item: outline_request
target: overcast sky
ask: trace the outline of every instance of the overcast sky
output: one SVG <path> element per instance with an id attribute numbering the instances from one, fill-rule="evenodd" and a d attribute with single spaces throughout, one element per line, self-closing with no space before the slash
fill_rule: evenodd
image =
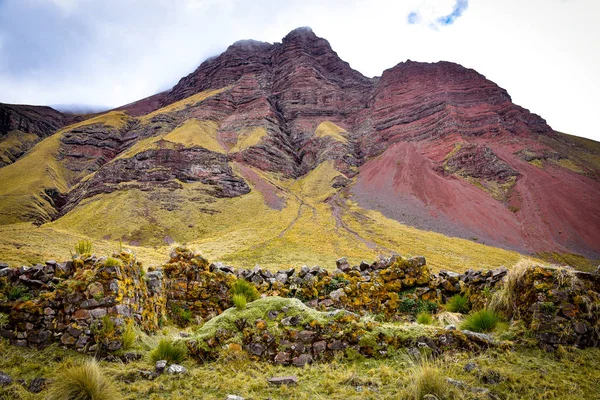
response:
<path id="1" fill-rule="evenodd" d="M 597 118 L 600 107 L 600 0 L 251 0 L 0 0 L 0 102 L 50 105 L 65 104 L 116 107 L 169 88 L 206 58 L 218 54 L 234 41 L 246 38 L 278 43 L 291 30 L 300 26 L 310 26 L 318 36 L 326 38 L 341 57 L 366 76 L 374 76 L 402 61 L 452 61 L 474 69 L 509 91 L 514 102 L 542 116 L 554 129 L 600 140 Z"/>

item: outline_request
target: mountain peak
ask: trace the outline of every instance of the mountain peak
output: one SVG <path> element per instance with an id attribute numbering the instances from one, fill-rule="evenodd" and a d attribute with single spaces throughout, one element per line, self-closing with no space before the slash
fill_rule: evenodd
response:
<path id="1" fill-rule="evenodd" d="M 288 33 L 283 39 L 283 43 L 294 40 L 307 40 L 307 39 L 311 40 L 320 39 L 313 31 L 311 27 L 303 26 L 305 27 L 300 27 L 293 30 Z"/>

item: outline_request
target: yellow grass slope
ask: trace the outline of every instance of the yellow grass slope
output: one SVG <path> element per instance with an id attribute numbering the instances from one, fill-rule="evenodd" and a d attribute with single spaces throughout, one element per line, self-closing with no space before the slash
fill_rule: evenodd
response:
<path id="1" fill-rule="evenodd" d="M 268 207 L 259 189 L 252 187 L 250 194 L 230 199 L 217 199 L 202 193 L 207 187 L 200 183 L 182 183 L 183 190 L 157 190 L 151 193 L 132 189 L 97 196 L 85 200 L 71 212 L 43 228 L 114 243 L 121 240 L 138 248 L 152 248 L 151 254 L 160 253 L 166 254 L 172 242 L 185 244 L 200 252 L 213 261 L 220 260 L 239 267 L 253 267 L 256 263 L 272 269 L 307 264 L 335 268 L 335 259 L 345 255 L 353 264 L 363 260 L 372 261 L 380 254 L 426 255 L 429 265 L 436 270 L 444 268 L 461 271 L 471 268 L 489 268 L 513 264 L 522 256 L 517 253 L 406 226 L 386 218 L 380 213 L 362 209 L 331 186 L 332 179 L 340 174 L 329 160 L 299 180 L 287 180 L 256 170 L 260 176 L 278 190 L 277 196 L 285 200 L 285 207 L 281 211 Z"/>
<path id="2" fill-rule="evenodd" d="M 119 128 L 126 124 L 127 115 L 119 112 L 111 112 L 94 118 L 66 127 L 37 144 L 29 153 L 12 164 L 0 169 L 0 218 L 0 224 L 8 224 L 36 219 L 43 221 L 50 220 L 55 213 L 51 200 L 44 191 L 54 189 L 64 193 L 68 190 L 74 177 L 57 158 L 61 138 L 63 133 L 78 127 L 94 124 L 102 124 Z"/>

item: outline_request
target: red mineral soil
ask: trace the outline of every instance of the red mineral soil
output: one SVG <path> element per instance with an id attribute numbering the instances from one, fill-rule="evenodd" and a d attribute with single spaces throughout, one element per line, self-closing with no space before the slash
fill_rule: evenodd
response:
<path id="1" fill-rule="evenodd" d="M 539 168 L 519 159 L 513 155 L 514 147 L 498 144 L 493 140 L 480 139 L 475 141 L 488 143 L 503 160 L 520 173 L 516 184 L 511 193 L 509 203 L 519 210 L 513 213 L 507 205 L 493 198 L 490 194 L 459 177 L 439 172 L 437 158 L 448 149 L 450 143 L 442 141 L 432 142 L 402 142 L 392 145 L 381 155 L 364 164 L 351 191 L 357 201 L 364 207 L 380 211 L 388 217 L 419 228 L 440 232 L 452 236 L 474 239 L 487 244 L 525 252 L 558 251 L 575 251 L 594 258 L 600 253 L 600 214 L 589 211 L 597 209 L 597 201 L 600 197 L 600 188 L 597 182 L 585 176 L 560 167 Z"/>
<path id="2" fill-rule="evenodd" d="M 285 205 L 285 200 L 277 194 L 281 190 L 264 179 L 255 171 L 251 168 L 242 164 L 236 163 L 246 181 L 250 182 L 254 189 L 259 191 L 263 197 L 265 202 L 271 209 L 282 210 Z"/>

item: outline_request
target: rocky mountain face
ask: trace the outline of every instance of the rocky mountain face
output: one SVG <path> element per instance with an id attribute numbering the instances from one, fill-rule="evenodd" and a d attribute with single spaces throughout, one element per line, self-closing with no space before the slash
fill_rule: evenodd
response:
<path id="1" fill-rule="evenodd" d="M 49 107 L 5 104 L 0 103 L 0 167 L 11 163 L 20 157 L 41 139 L 53 134 L 62 127 L 73 121 L 73 117 L 64 114 Z"/>
<path id="2" fill-rule="evenodd" d="M 37 219 L 41 223 L 79 213 L 82 219 L 105 198 L 136 190 L 149 202 L 159 198 L 163 208 L 176 213 L 182 199 L 197 205 L 196 213 L 207 213 L 207 204 L 215 207 L 209 214 L 229 213 L 229 204 L 258 192 L 267 206 L 287 216 L 286 207 L 298 201 L 297 216 L 289 221 L 291 228 L 300 216 L 302 207 L 311 207 L 316 216 L 319 204 L 325 204 L 336 229 L 344 229 L 364 246 L 372 246 L 347 226 L 343 215 L 352 207 L 380 212 L 384 218 L 420 228 L 526 253 L 567 252 L 600 258 L 600 144 L 553 131 L 542 118 L 514 104 L 506 91 L 473 70 L 448 62 L 431 63 L 403 62 L 383 72 L 381 77 L 368 79 L 339 58 L 326 40 L 318 37 L 307 27 L 291 31 L 280 43 L 237 41 L 219 56 L 207 60 L 167 92 L 160 93 L 63 130 L 54 140 L 51 155 L 60 164 L 49 183 L 32 182 L 21 200 L 25 203 L 34 194 L 54 188 L 59 194 L 50 199 L 41 195 L 20 220 Z M 66 123 L 64 116 L 46 111 L 27 123 L 36 135 L 47 136 Z M 17 112 L 0 107 L 1 130 L 18 129 Z M 19 162 L 0 169 L 0 178 L 18 175 Z M 1 197 L 14 192 L 0 188 L 0 222 L 8 213 Z M 313 185 L 296 191 L 294 181 L 306 181 L 309 176 Z M 333 173 L 321 175 L 324 165 L 333 165 Z M 53 210 L 40 219 L 38 208 Z M 171 196 L 194 192 L 176 202 Z M 277 238 L 288 234 L 287 227 Z"/>

